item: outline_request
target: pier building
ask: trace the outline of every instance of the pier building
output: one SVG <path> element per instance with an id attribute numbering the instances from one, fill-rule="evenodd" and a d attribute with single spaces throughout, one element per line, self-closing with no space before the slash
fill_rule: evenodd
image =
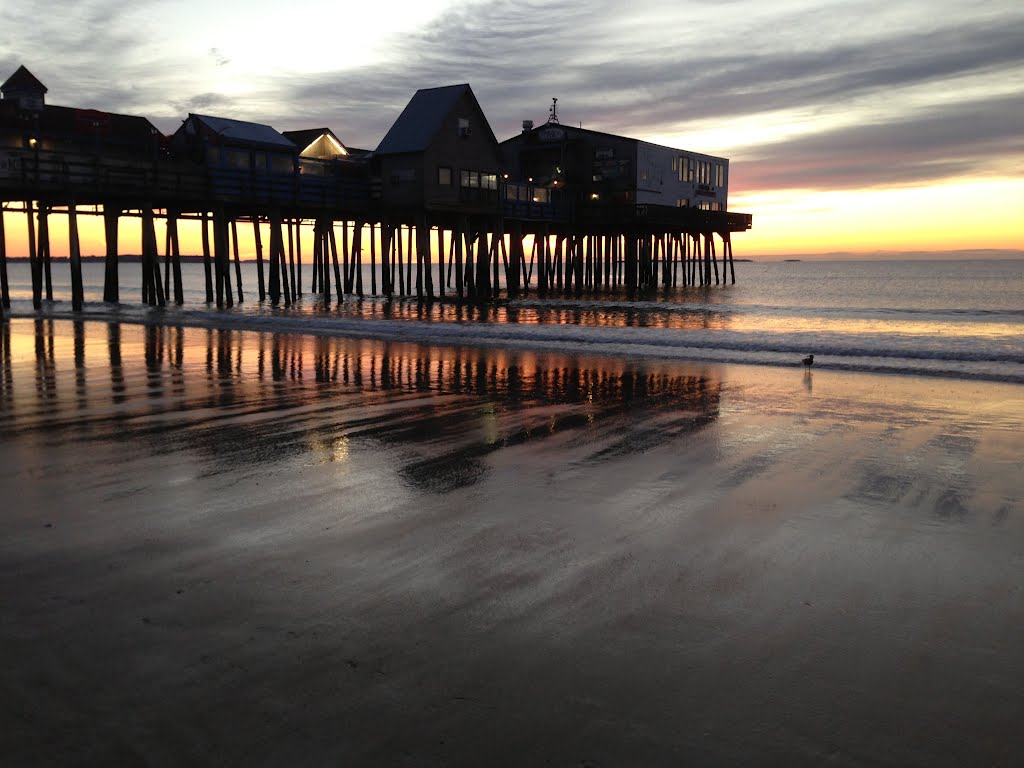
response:
<path id="1" fill-rule="evenodd" d="M 0 202 L 10 221 L 23 214 L 32 269 L 34 305 L 52 299 L 49 216 L 67 216 L 74 308 L 82 305 L 78 215 L 103 216 L 106 239 L 105 301 L 119 302 L 117 225 L 124 216 L 142 219 L 143 303 L 182 302 L 178 221 L 189 218 L 200 223 L 208 302 L 221 306 L 244 300 L 239 263 L 239 225 L 251 226 L 258 266 L 258 299 L 289 303 L 302 293 L 302 231 L 313 230 L 313 291 L 330 296 L 364 295 L 363 272 L 369 266 L 370 293 L 431 298 L 448 295 L 477 300 L 525 292 L 584 291 L 621 287 L 629 290 L 735 281 L 731 234 L 751 228 L 751 216 L 728 211 L 728 160 L 558 123 L 555 101 L 547 123 L 499 143 L 469 84 L 418 90 L 374 151 L 349 148 L 328 128 L 279 131 L 269 125 L 190 113 L 171 136 L 163 136 L 147 118 L 46 104 L 47 88 L 22 65 L 0 88 Z M 0 217 L 0 273 L 4 307 L 10 306 L 6 274 L 7 240 Z M 164 220 L 166 236 L 161 254 L 154 222 Z"/>

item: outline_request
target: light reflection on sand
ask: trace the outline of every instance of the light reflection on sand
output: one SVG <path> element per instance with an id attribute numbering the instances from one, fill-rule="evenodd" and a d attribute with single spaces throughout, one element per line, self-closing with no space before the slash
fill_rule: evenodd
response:
<path id="1" fill-rule="evenodd" d="M 0 584 L 6 601 L 0 636 L 0 710 L 11 731 L 6 757 L 14 764 L 45 763 L 542 765 L 805 764 L 1011 764 L 1024 745 L 1020 731 L 1024 562 L 1024 394 L 1019 386 L 762 367 L 718 366 L 221 330 L 19 319 L 3 325 Z"/>

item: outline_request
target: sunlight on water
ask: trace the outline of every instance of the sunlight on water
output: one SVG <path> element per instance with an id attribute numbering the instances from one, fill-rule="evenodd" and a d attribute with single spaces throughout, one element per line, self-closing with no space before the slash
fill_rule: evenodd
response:
<path id="1" fill-rule="evenodd" d="M 448 343 L 560 349 L 600 348 L 607 353 L 791 366 L 812 351 L 818 367 L 1024 381 L 1024 261 L 983 261 L 975 262 L 844 262 L 740 263 L 737 284 L 628 294 L 622 290 L 578 296 L 529 294 L 517 299 L 480 304 L 379 297 L 324 301 L 322 296 L 306 294 L 293 306 L 275 306 L 257 301 L 254 264 L 243 264 L 244 301 L 223 311 L 206 306 L 202 265 L 184 264 L 185 307 L 153 310 L 140 306 L 132 284 L 140 272 L 139 264 L 122 264 L 122 304 L 113 310 L 101 302 L 103 267 L 96 263 L 85 264 L 86 316 L 132 322 L 166 322 L 215 327 L 226 324 L 269 331 L 311 332 L 323 335 L 358 335 Z M 26 263 L 9 264 L 15 315 L 31 316 L 31 285 Z M 44 314 L 70 317 L 67 264 L 54 264 L 55 302 L 44 307 Z"/>

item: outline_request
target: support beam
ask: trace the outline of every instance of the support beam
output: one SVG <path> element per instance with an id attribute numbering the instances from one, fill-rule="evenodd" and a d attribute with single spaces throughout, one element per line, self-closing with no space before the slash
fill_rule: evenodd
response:
<path id="1" fill-rule="evenodd" d="M 5 225 L 3 213 L 4 206 L 2 201 L 0 201 L 0 319 L 6 320 L 10 306 L 10 296 L 7 266 L 7 259 Z"/>
<path id="2" fill-rule="evenodd" d="M 119 207 L 113 206 L 108 202 L 103 205 L 105 244 L 104 302 L 111 303 L 119 303 L 118 227 L 121 211 Z"/>
<path id="3" fill-rule="evenodd" d="M 72 290 L 72 305 L 73 311 L 78 312 L 82 310 L 84 301 L 84 295 L 80 243 L 78 227 L 77 211 L 75 201 L 70 201 L 68 208 L 68 221 L 69 255 Z"/>
<path id="4" fill-rule="evenodd" d="M 230 231 L 231 235 L 236 277 L 236 286 L 239 304 L 244 302 L 242 275 L 240 257 L 240 250 L 237 226 L 237 219 L 232 217 L 230 224 Z"/>
<path id="5" fill-rule="evenodd" d="M 176 305 L 181 306 L 184 302 L 179 232 L 178 228 L 179 214 L 178 210 L 169 210 L 167 216 L 167 227 L 170 244 L 172 273 L 174 284 L 174 300 Z"/>
<path id="6" fill-rule="evenodd" d="M 260 217 L 257 215 L 253 217 L 253 230 L 256 260 L 257 269 L 258 293 L 259 301 L 266 301 L 266 290 L 264 268 L 264 259 Z"/>

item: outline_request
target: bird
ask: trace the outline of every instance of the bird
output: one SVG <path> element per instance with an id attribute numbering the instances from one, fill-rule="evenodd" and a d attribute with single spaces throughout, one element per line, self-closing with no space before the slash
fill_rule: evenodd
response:
<path id="1" fill-rule="evenodd" d="M 810 366 L 813 364 L 814 356 L 815 355 L 811 354 L 801 360 L 804 366 Z"/>

